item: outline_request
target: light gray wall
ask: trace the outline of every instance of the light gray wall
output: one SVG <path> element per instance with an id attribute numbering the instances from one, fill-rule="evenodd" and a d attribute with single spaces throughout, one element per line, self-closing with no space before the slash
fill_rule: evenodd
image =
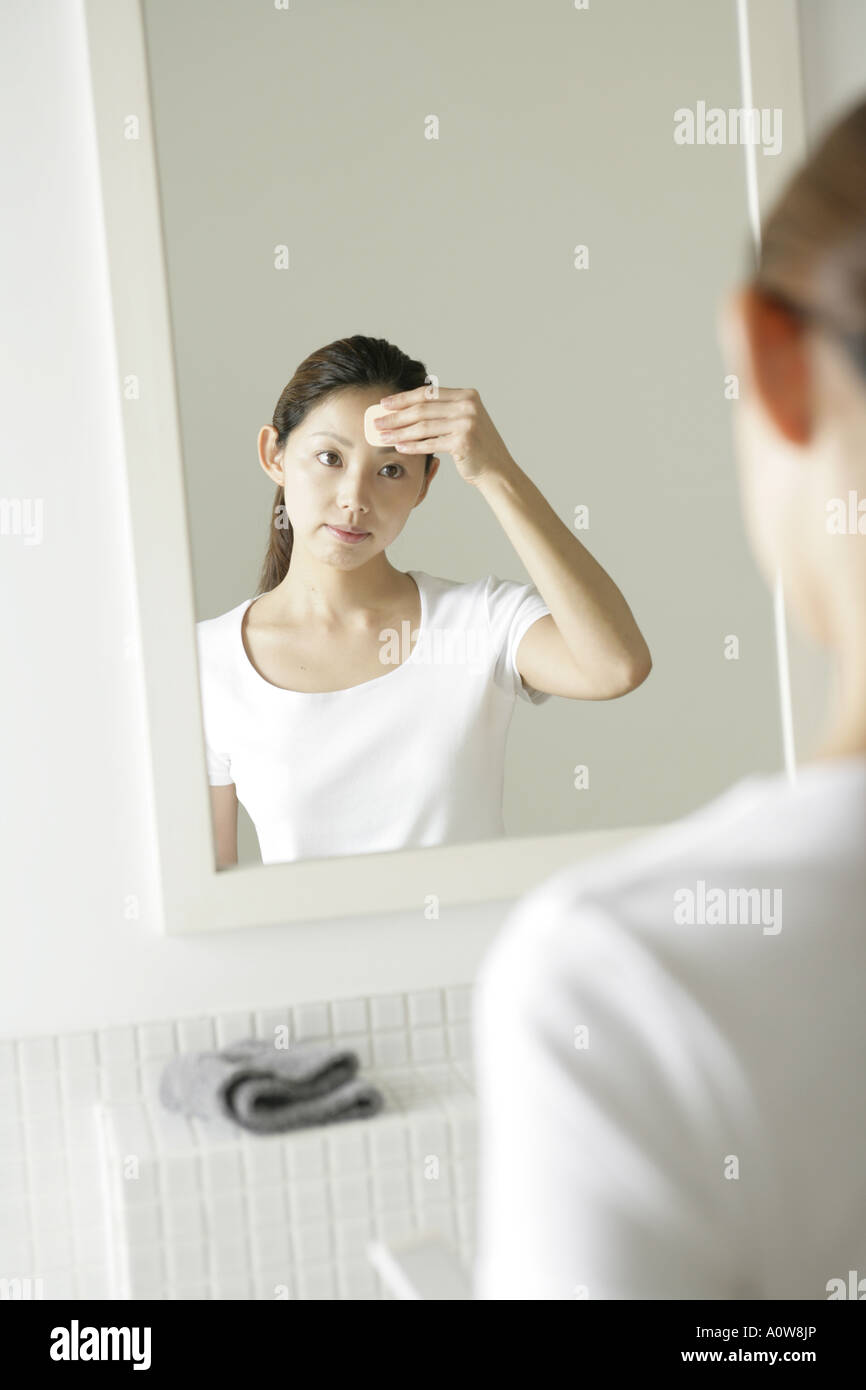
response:
<path id="1" fill-rule="evenodd" d="M 0 1033 L 10 1038 L 182 1015 L 365 992 L 373 972 L 380 991 L 470 980 L 480 952 L 502 919 L 504 905 L 452 911 L 438 923 L 418 923 L 411 914 L 395 914 L 384 923 L 374 960 L 360 920 L 187 939 L 162 939 L 148 925 L 156 891 L 149 828 L 143 807 L 146 734 L 136 662 L 126 655 L 135 609 L 125 509 L 120 423 L 81 6 L 47 0 L 7 0 L 0 12 L 0 106 L 4 127 L 18 134 L 4 149 L 5 216 L 0 220 L 0 260 L 4 275 L 4 363 L 0 378 L 2 496 L 44 498 L 45 543 L 28 548 L 9 536 L 0 539 L 0 581 L 4 597 L 4 679 L 0 683 L 3 970 L 0 974 Z M 842 44 L 833 62 L 847 72 L 857 54 L 866 66 L 866 45 Z M 133 897 L 141 905 L 139 919 L 125 917 Z"/>

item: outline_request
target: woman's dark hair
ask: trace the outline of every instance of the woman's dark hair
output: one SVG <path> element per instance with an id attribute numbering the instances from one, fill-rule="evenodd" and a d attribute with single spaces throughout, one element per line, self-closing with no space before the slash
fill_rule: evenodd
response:
<path id="1" fill-rule="evenodd" d="M 843 344 L 861 371 L 866 375 L 866 101 L 861 101 L 832 126 L 783 190 L 762 227 L 762 244 L 751 286 L 804 320 L 823 328 Z"/>
<path id="2" fill-rule="evenodd" d="M 350 387 L 379 389 L 384 396 L 423 386 L 429 380 L 424 364 L 411 358 L 385 339 L 354 335 L 333 342 L 312 352 L 298 367 L 279 397 L 272 420 L 278 450 L 283 448 L 290 432 L 300 424 L 311 409 L 333 393 Z M 284 488 L 278 485 L 272 510 L 267 550 L 260 574 L 257 593 L 269 592 L 279 584 L 289 569 L 293 543 L 293 530 L 285 512 Z M 425 456 L 425 478 L 429 471 L 434 454 Z"/>

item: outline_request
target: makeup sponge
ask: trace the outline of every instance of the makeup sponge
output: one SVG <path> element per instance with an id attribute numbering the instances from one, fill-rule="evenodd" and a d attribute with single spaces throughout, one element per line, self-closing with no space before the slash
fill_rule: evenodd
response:
<path id="1" fill-rule="evenodd" d="M 377 418 L 392 413 L 391 408 L 382 406 L 378 404 L 374 404 L 365 411 L 364 420 L 364 432 L 366 440 L 372 445 L 383 446 L 387 442 L 382 440 L 374 423 Z"/>

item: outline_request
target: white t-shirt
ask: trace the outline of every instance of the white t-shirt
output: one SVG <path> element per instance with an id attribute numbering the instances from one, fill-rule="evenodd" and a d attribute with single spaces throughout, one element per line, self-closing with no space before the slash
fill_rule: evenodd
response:
<path id="1" fill-rule="evenodd" d="M 488 577 L 464 583 L 410 570 L 421 597 L 421 626 L 413 649 L 407 621 L 387 653 L 396 663 L 380 677 L 343 690 L 310 693 L 284 689 L 265 680 L 250 662 L 241 637 L 241 620 L 252 598 L 220 616 L 196 623 L 208 776 L 211 785 L 236 784 L 237 795 L 255 825 L 264 863 L 483 840 L 503 836 L 502 799 L 506 737 L 516 697 L 538 704 L 551 697 L 522 684 L 515 663 L 516 650 L 527 628 L 550 611 L 535 586 Z"/>
<path id="2" fill-rule="evenodd" d="M 854 1270 L 866 1278 L 866 856 L 866 756 L 804 763 L 792 787 L 784 775 L 748 777 L 687 818 L 589 863 L 561 870 L 517 903 L 479 968 L 474 1016 L 480 1135 L 476 1299 L 828 1299 Z M 694 923 L 673 918 L 687 903 L 693 893 Z"/>

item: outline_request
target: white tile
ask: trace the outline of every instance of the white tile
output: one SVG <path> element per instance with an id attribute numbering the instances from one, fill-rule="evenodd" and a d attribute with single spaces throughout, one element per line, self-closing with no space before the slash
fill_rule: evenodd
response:
<path id="1" fill-rule="evenodd" d="M 159 1164 L 159 1182 L 164 1198 L 171 1200 L 181 1200 L 199 1195 L 202 1186 L 199 1173 L 197 1159 L 192 1155 L 177 1155 L 171 1158 L 161 1158 Z"/>
<path id="2" fill-rule="evenodd" d="M 59 1077 L 56 1072 L 45 1071 L 41 1072 L 31 1071 L 21 1075 L 22 1107 L 31 1117 L 43 1112 L 58 1112 L 60 1105 Z"/>
<path id="3" fill-rule="evenodd" d="M 376 1273 L 368 1262 L 364 1263 L 361 1259 L 345 1262 L 341 1261 L 337 1268 L 340 1299 L 348 1301 L 371 1301 L 377 1298 L 377 1282 Z"/>
<path id="4" fill-rule="evenodd" d="M 139 1246 L 129 1252 L 129 1274 L 134 1296 L 147 1297 L 143 1290 L 149 1287 L 159 1288 L 163 1281 L 163 1258 L 161 1250 L 152 1245 L 146 1246 Z"/>
<path id="5" fill-rule="evenodd" d="M 403 1169 L 395 1169 L 372 1173 L 372 1180 L 373 1201 L 376 1208 L 404 1208 L 412 1203 L 412 1192 L 408 1172 Z"/>
<path id="6" fill-rule="evenodd" d="M 474 1057 L 473 1044 L 473 1036 L 471 1024 L 453 1024 L 446 1030 L 449 1042 L 450 1053 L 452 1057 L 461 1061 L 469 1061 Z"/>
<path id="7" fill-rule="evenodd" d="M 320 1261 L 326 1261 L 333 1256 L 332 1230 L 329 1224 L 304 1225 L 293 1232 L 294 1244 L 299 1262 Z"/>
<path id="8" fill-rule="evenodd" d="M 59 1065 L 55 1037 L 51 1036 L 18 1039 L 18 1065 L 20 1075 L 24 1078 L 40 1077 L 47 1073 L 55 1073 Z"/>
<path id="9" fill-rule="evenodd" d="M 425 1206 L 420 1209 L 420 1230 L 435 1236 L 443 1237 L 452 1242 L 459 1257 L 459 1233 L 456 1214 L 452 1205 L 446 1201 L 434 1206 Z"/>
<path id="10" fill-rule="evenodd" d="M 27 1165 L 27 1180 L 31 1195 L 43 1201 L 56 1199 L 67 1201 L 67 1172 L 65 1156 L 61 1153 L 43 1155 L 37 1150 L 30 1150 Z"/>
<path id="11" fill-rule="evenodd" d="M 287 1225 L 280 1224 L 273 1226 L 256 1226 L 250 1232 L 250 1244 L 253 1255 L 254 1268 L 272 1265 L 282 1260 L 286 1267 L 290 1267 L 293 1257 L 292 1233 Z"/>
<path id="12" fill-rule="evenodd" d="M 70 1197 L 80 1204 L 90 1193 L 101 1193 L 101 1173 L 99 1156 L 95 1149 L 91 1152 L 82 1149 L 70 1149 L 67 1154 L 67 1163 Z"/>
<path id="13" fill-rule="evenodd" d="M 218 1015 L 215 1020 L 217 1051 L 229 1044 L 253 1035 L 252 1017 L 251 1013 L 236 1012 Z"/>
<path id="14" fill-rule="evenodd" d="M 323 1002 L 294 1005 L 292 1011 L 293 1037 L 297 1040 L 315 1039 L 326 1040 L 330 1038 L 330 1026 L 328 1004 Z"/>
<path id="15" fill-rule="evenodd" d="M 373 1237 L 374 1231 L 372 1215 L 339 1220 L 334 1226 L 334 1237 L 336 1249 L 341 1262 L 347 1260 L 365 1258 L 367 1245 Z"/>
<path id="16" fill-rule="evenodd" d="M 81 1268 L 78 1272 L 78 1281 L 79 1298 L 86 1300 L 112 1300 L 116 1295 L 111 1286 L 110 1271 L 105 1263 L 95 1264 Z M 58 1297 L 64 1297 L 69 1295 L 56 1294 L 51 1296 Z"/>
<path id="17" fill-rule="evenodd" d="M 169 1283 L 166 1288 L 164 1295 L 166 1299 L 173 1301 L 203 1301 L 208 1300 L 212 1297 L 209 1282 L 205 1280 L 197 1280 L 195 1281 L 186 1281 L 177 1285 Z M 164 1296 L 158 1291 L 151 1296 L 158 1298 Z"/>
<path id="18" fill-rule="evenodd" d="M 407 1163 L 409 1156 L 408 1138 L 404 1121 L 400 1117 L 382 1115 L 376 1118 L 376 1123 L 370 1125 L 367 1138 L 370 1151 L 372 1168 L 376 1169 L 384 1165 Z"/>
<path id="19" fill-rule="evenodd" d="M 407 999 L 409 1022 L 412 1028 L 425 1025 L 441 1024 L 443 1020 L 443 1002 L 441 992 L 438 988 L 408 993 Z"/>
<path id="20" fill-rule="evenodd" d="M 284 1146 L 279 1140 L 281 1136 L 267 1136 L 261 1138 L 260 1142 L 242 1146 L 241 1152 L 244 1182 L 248 1189 L 252 1189 L 287 1180 L 287 1175 L 284 1160 Z"/>
<path id="21" fill-rule="evenodd" d="M 247 1278 L 251 1272 L 249 1249 L 245 1234 L 237 1238 L 232 1231 L 224 1230 L 210 1233 L 208 1244 L 209 1264 L 212 1278 L 216 1281 L 217 1277 L 230 1280 Z"/>
<path id="22" fill-rule="evenodd" d="M 176 1025 L 177 1045 L 178 1053 L 208 1052 L 217 1050 L 216 1034 L 212 1017 L 179 1020 Z"/>
<path id="23" fill-rule="evenodd" d="M 248 1186 L 246 1192 L 251 1231 L 261 1227 L 289 1227 L 289 1214 L 287 1190 L 283 1184 L 276 1186 Z"/>
<path id="24" fill-rule="evenodd" d="M 362 1216 L 371 1211 L 371 1195 L 369 1178 L 365 1176 L 358 1176 L 354 1178 L 344 1177 L 334 1177 L 330 1186 L 332 1208 L 338 1219 Z"/>
<path id="25" fill-rule="evenodd" d="M 262 1010 L 255 1013 L 255 1036 L 272 1041 L 276 1038 L 291 1037 L 291 1009 L 287 1008 Z"/>
<path id="26" fill-rule="evenodd" d="M 14 1081 L 0 1082 L 0 1111 L 9 1119 L 23 1115 L 23 1102 L 20 1094 L 19 1081 L 16 1077 Z"/>
<path id="27" fill-rule="evenodd" d="M 63 1105 L 63 1126 L 66 1136 L 68 1157 L 82 1150 L 86 1151 L 92 1158 L 95 1154 L 98 1142 L 98 1120 L 93 1102 L 79 1105 Z"/>
<path id="28" fill-rule="evenodd" d="M 254 1277 L 255 1299 L 262 1301 L 287 1301 L 297 1298 L 295 1277 L 282 1261 L 277 1261 L 272 1265 L 265 1266 L 255 1272 Z"/>
<path id="29" fill-rule="evenodd" d="M 76 1267 L 98 1263 L 106 1259 L 106 1233 L 104 1226 L 91 1224 L 82 1229 L 73 1225 L 72 1236 L 75 1263 Z"/>
<path id="30" fill-rule="evenodd" d="M 332 1128 L 327 1135 L 327 1152 L 330 1171 L 334 1174 L 351 1174 L 369 1166 L 364 1132 L 359 1126 L 350 1122 L 344 1122 L 338 1127 Z"/>
<path id="31" fill-rule="evenodd" d="M 162 1242 L 162 1208 L 157 1204 L 146 1204 L 124 1203 L 123 1222 L 130 1244 L 136 1255 L 148 1248 L 158 1249 Z"/>
<path id="32" fill-rule="evenodd" d="M 141 1064 L 154 1059 L 166 1059 L 177 1052 L 174 1024 L 170 1022 L 156 1022 L 137 1025 L 136 1030 L 137 1047 L 139 1059 Z"/>
<path id="33" fill-rule="evenodd" d="M 337 1290 L 336 1271 L 332 1265 L 318 1267 L 311 1265 L 299 1271 L 297 1286 L 299 1299 L 320 1301 L 325 1300 L 332 1300 L 336 1298 Z"/>
<path id="34" fill-rule="evenodd" d="M 181 1240 L 178 1244 L 169 1246 L 166 1251 L 166 1270 L 168 1279 L 175 1284 L 204 1282 L 208 1275 L 208 1263 L 204 1244 Z"/>
<path id="35" fill-rule="evenodd" d="M 412 1192 L 415 1200 L 420 1203 L 424 1203 L 451 1200 L 455 1194 L 452 1166 L 447 1163 L 431 1164 L 433 1163 L 421 1164 L 413 1170 L 411 1177 Z"/>
<path id="36" fill-rule="evenodd" d="M 123 1157 L 117 1176 L 118 1182 L 118 1189 L 124 1204 L 145 1205 L 156 1204 L 159 1200 L 160 1192 L 158 1178 L 154 1165 L 144 1162 L 136 1171 L 131 1162 L 131 1157 L 127 1155 Z"/>
<path id="37" fill-rule="evenodd" d="M 457 1161 L 454 1165 L 454 1182 L 455 1194 L 457 1201 L 462 1202 L 475 1199 L 478 1183 L 477 1162 Z"/>
<path id="38" fill-rule="evenodd" d="M 448 1123 L 441 1117 L 417 1115 L 410 1118 L 409 1135 L 411 1151 L 414 1158 L 422 1158 L 431 1154 L 437 1156 L 442 1164 L 450 1159 L 450 1139 Z"/>
<path id="39" fill-rule="evenodd" d="M 374 1032 L 381 1030 L 404 1028 L 406 1024 L 405 999 L 401 994 L 372 996 L 369 1002 L 371 1025 Z"/>
<path id="40" fill-rule="evenodd" d="M 300 1180 L 292 1183 L 287 1192 L 289 1212 L 289 1224 L 293 1230 L 299 1229 L 302 1225 L 318 1223 L 329 1218 L 331 1214 L 328 1189 L 324 1181 L 310 1181 Z"/>
<path id="41" fill-rule="evenodd" d="M 24 1124 L 18 1117 L 8 1118 L 0 1113 L 0 1156 L 10 1160 L 23 1160 L 25 1156 L 24 1149 Z"/>
<path id="42" fill-rule="evenodd" d="M 133 1068 L 138 1062 L 135 1027 L 131 1025 L 123 1025 L 97 1030 L 97 1040 L 100 1065 L 121 1064 Z"/>
<path id="43" fill-rule="evenodd" d="M 208 1222 L 203 1201 L 197 1196 L 180 1199 L 165 1200 L 161 1203 L 166 1238 L 169 1243 L 190 1243 L 197 1240 L 204 1245 L 208 1231 Z"/>
<path id="44" fill-rule="evenodd" d="M 104 1297 L 109 1296 L 101 1292 L 92 1293 L 94 1275 L 92 1271 L 81 1270 L 77 1279 L 72 1270 L 50 1271 L 44 1278 L 44 1298 L 64 1301 L 75 1298 Z M 104 1278 L 105 1272 L 103 1267 L 102 1272 Z"/>
<path id="45" fill-rule="evenodd" d="M 334 1035 L 353 1034 L 364 1034 L 368 1032 L 368 1024 L 366 1002 L 363 998 L 334 1000 L 331 1005 Z"/>
<path id="46" fill-rule="evenodd" d="M 26 1118 L 24 1123 L 25 1139 L 29 1152 L 42 1155 L 42 1159 L 63 1153 L 67 1144 L 63 1123 L 63 1113 L 58 1105 L 53 1111 L 37 1111 Z"/>
<path id="47" fill-rule="evenodd" d="M 410 1045 L 411 1055 L 414 1061 L 422 1063 L 446 1059 L 447 1053 L 443 1028 L 429 1027 L 427 1028 L 413 1028 L 410 1034 Z"/>
<path id="48" fill-rule="evenodd" d="M 138 1065 L 119 1060 L 107 1062 L 101 1069 L 101 1094 L 104 1101 L 109 1104 L 138 1101 L 140 1093 L 140 1079 Z"/>
<path id="49" fill-rule="evenodd" d="M 61 1035 L 58 1039 L 58 1050 L 61 1071 L 95 1072 L 99 1064 L 95 1032 L 90 1031 L 73 1034 Z"/>
<path id="50" fill-rule="evenodd" d="M 286 1162 L 286 1171 L 292 1180 L 311 1177 L 319 1177 L 327 1171 L 327 1160 L 323 1138 L 314 1133 L 303 1133 L 298 1132 L 285 1141 L 283 1150 Z"/>
<path id="51" fill-rule="evenodd" d="M 221 1301 L 249 1301 L 253 1295 L 253 1286 L 251 1276 L 238 1276 L 232 1270 L 231 1274 L 215 1273 L 213 1281 L 214 1299 Z"/>
<path id="52" fill-rule="evenodd" d="M 474 1107 L 470 1109 L 466 1105 L 459 1106 L 455 1104 L 451 1109 L 451 1127 L 452 1151 L 455 1156 L 470 1156 L 475 1153 L 478 1145 L 478 1130 L 477 1117 Z"/>
<path id="53" fill-rule="evenodd" d="M 33 1246 L 29 1231 L 29 1220 L 27 1221 L 28 1231 L 26 1236 L 5 1235 L 0 1222 L 0 1244 L 2 1244 L 4 1277 L 11 1278 L 22 1277 L 19 1271 L 26 1273 L 34 1268 L 34 1257 Z"/>
<path id="54" fill-rule="evenodd" d="M 242 1196 L 238 1194 L 220 1194 L 206 1197 L 205 1212 L 211 1238 L 215 1244 L 244 1243 L 247 1226 L 245 1203 Z"/>
<path id="55" fill-rule="evenodd" d="M 390 1033 L 385 1032 L 373 1034 L 373 1067 L 399 1067 L 409 1062 L 408 1041 L 403 1031 Z"/>
<path id="56" fill-rule="evenodd" d="M 239 1190 L 242 1186 L 243 1168 L 239 1149 L 220 1148 L 203 1152 L 202 1159 L 202 1167 L 206 1188 L 215 1193 Z"/>
<path id="57" fill-rule="evenodd" d="M 122 1161 L 128 1155 L 134 1155 L 138 1157 L 139 1162 L 145 1161 L 152 1148 L 150 1127 L 146 1113 L 137 1101 L 132 1100 L 106 1106 L 103 1113 L 107 1116 L 111 1138 L 116 1152 Z"/>
<path id="58" fill-rule="evenodd" d="M 469 984 L 448 987 L 444 988 L 446 1015 L 450 1023 L 467 1023 L 471 1021 L 472 1009 L 473 986 Z"/>
<path id="59" fill-rule="evenodd" d="M 38 1268 L 45 1268 L 50 1265 L 71 1267 L 74 1263 L 74 1251 L 70 1229 L 49 1228 L 35 1228 L 33 1236 L 34 1262 Z"/>
<path id="60" fill-rule="evenodd" d="M 378 1209 L 374 1214 L 373 1223 L 377 1239 L 386 1243 L 390 1241 L 397 1241 L 415 1233 L 417 1229 L 417 1224 L 414 1214 L 410 1208 L 398 1209 L 386 1209 Z"/>
<path id="61" fill-rule="evenodd" d="M 0 1041 L 0 1084 L 16 1083 L 18 1070 L 15 1040 Z"/>
<path id="62" fill-rule="evenodd" d="M 163 1108 L 149 1107 L 147 1113 L 155 1147 L 159 1153 L 184 1154 L 197 1152 L 196 1132 L 192 1121 L 186 1116 Z"/>
<path id="63" fill-rule="evenodd" d="M 94 1101 L 101 1099 L 100 1077 L 98 1069 L 61 1071 L 61 1089 L 62 1103 L 68 1107 L 90 1107 Z"/>
<path id="64" fill-rule="evenodd" d="M 474 1204 L 459 1204 L 454 1209 L 460 1241 L 473 1248 L 477 1248 L 477 1212 Z"/>

